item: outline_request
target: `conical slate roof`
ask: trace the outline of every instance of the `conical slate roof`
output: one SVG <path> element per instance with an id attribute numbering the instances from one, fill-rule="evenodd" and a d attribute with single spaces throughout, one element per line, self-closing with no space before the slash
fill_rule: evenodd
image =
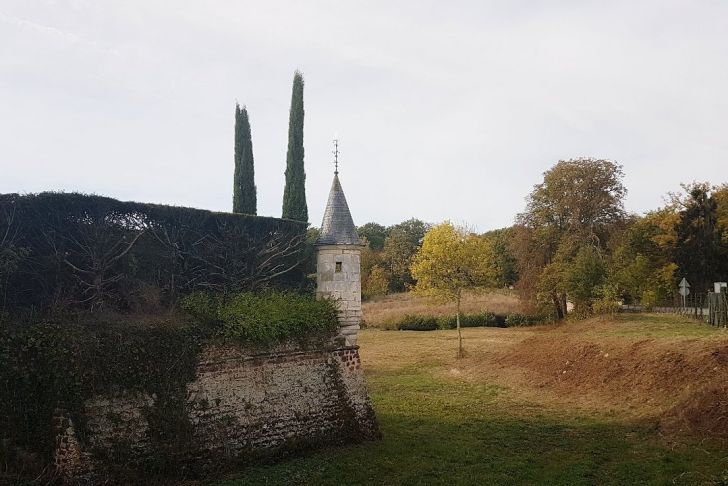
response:
<path id="1" fill-rule="evenodd" d="M 321 233 L 317 241 L 317 245 L 360 245 L 361 241 L 359 237 L 348 207 L 346 199 L 338 177 L 338 172 L 336 172 L 333 181 L 324 215 L 322 224 Z"/>

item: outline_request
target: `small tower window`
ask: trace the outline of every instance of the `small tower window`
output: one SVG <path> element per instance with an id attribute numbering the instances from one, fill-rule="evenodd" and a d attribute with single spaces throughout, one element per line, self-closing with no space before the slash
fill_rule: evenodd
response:
<path id="1" fill-rule="evenodd" d="M 342 270 L 342 262 L 336 262 L 335 267 L 335 271 L 336 273 L 340 273 Z"/>

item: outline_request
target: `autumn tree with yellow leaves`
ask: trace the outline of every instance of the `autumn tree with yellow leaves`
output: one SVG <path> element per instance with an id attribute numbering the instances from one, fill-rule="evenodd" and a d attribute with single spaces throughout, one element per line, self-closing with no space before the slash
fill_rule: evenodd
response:
<path id="1" fill-rule="evenodd" d="M 497 271 L 494 261 L 491 241 L 470 232 L 465 228 L 446 221 L 433 227 L 426 233 L 421 247 L 413 260 L 411 267 L 412 276 L 416 281 L 415 292 L 442 301 L 453 301 L 457 303 L 456 320 L 459 345 L 458 356 L 464 355 L 460 322 L 461 302 L 464 292 L 486 288 L 494 283 Z"/>

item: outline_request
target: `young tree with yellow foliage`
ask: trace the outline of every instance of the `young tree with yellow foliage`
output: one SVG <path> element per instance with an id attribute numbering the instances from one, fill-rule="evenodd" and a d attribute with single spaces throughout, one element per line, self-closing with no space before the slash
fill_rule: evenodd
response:
<path id="1" fill-rule="evenodd" d="M 490 240 L 469 232 L 466 228 L 456 226 L 447 221 L 433 227 L 426 233 L 421 248 L 415 256 L 411 268 L 411 274 L 417 281 L 414 292 L 432 297 L 442 301 L 455 301 L 457 305 L 456 321 L 459 344 L 458 357 L 463 356 L 463 347 L 460 320 L 461 299 L 465 291 L 481 289 L 494 283 L 497 274 Z"/>

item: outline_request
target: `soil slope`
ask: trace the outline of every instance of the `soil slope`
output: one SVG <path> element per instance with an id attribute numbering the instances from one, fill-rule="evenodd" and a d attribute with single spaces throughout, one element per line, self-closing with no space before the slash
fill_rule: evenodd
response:
<path id="1" fill-rule="evenodd" d="M 498 361 L 501 368 L 511 368 L 521 371 L 527 384 L 534 388 L 547 390 L 573 403 L 596 408 L 609 408 L 645 418 L 657 418 L 665 433 L 690 433 L 728 441 L 728 336 L 725 331 L 713 330 L 698 323 L 684 323 L 670 316 L 647 316 L 632 323 L 627 317 L 611 321 L 595 320 L 564 325 L 551 330 L 544 329 L 503 353 Z"/>

